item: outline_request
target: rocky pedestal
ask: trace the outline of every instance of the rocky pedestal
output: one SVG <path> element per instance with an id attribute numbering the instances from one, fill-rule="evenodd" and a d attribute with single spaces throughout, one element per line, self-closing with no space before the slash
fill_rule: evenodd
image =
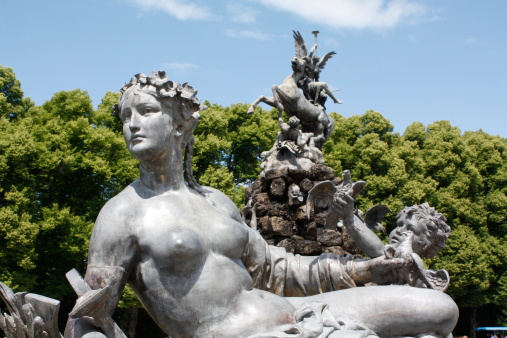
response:
<path id="1" fill-rule="evenodd" d="M 338 185 L 342 180 L 336 177 L 332 168 L 321 164 L 316 164 L 308 170 L 294 169 L 287 168 L 268 170 L 263 173 L 246 192 L 245 199 L 247 206 L 243 211 L 245 222 L 251 227 L 257 229 L 269 244 L 283 247 L 289 252 L 304 255 L 317 255 L 323 253 L 344 254 L 352 254 L 360 256 L 361 252 L 347 232 L 343 227 L 338 226 L 334 229 L 326 229 L 324 226 L 327 215 L 327 210 L 316 207 L 309 220 L 306 214 L 306 204 L 308 192 L 312 189 L 314 185 L 322 181 L 329 180 Z"/>

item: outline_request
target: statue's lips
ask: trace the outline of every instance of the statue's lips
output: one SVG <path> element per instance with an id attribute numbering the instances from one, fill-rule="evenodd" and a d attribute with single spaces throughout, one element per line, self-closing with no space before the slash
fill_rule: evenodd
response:
<path id="1" fill-rule="evenodd" d="M 142 141 L 145 137 L 144 135 L 134 135 L 130 138 L 130 142 L 133 143 L 138 143 Z"/>

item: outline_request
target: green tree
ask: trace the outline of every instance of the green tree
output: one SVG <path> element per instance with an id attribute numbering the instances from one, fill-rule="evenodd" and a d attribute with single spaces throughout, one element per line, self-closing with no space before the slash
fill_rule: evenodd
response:
<path id="1" fill-rule="evenodd" d="M 74 293 L 65 279 L 65 272 L 75 267 L 84 271 L 88 242 L 94 220 L 103 204 L 137 177 L 137 165 L 126 150 L 122 136 L 112 128 L 115 121 L 111 119 L 106 123 L 97 123 L 106 110 L 103 106 L 111 101 L 109 93 L 98 111 L 94 111 L 87 93 L 79 90 L 56 93 L 53 98 L 39 107 L 33 106 L 16 119 L 0 119 L 0 225 L 0 256 L 6 259 L 0 267 L 0 280 L 17 290 L 33 291 L 47 296 L 61 299 Z"/>
<path id="2" fill-rule="evenodd" d="M 249 184 L 259 176 L 260 170 L 260 156 L 261 152 L 269 149 L 273 146 L 276 135 L 279 129 L 275 111 L 264 111 L 259 108 L 251 115 L 246 114 L 248 106 L 244 104 L 235 104 L 227 108 L 216 104 L 211 105 L 207 102 L 209 108 L 201 113 L 200 121 L 194 133 L 195 139 L 193 162 L 194 174 L 201 184 L 209 185 L 222 190 L 239 206 L 243 203 L 243 185 Z"/>
<path id="3" fill-rule="evenodd" d="M 12 69 L 8 67 L 2 67 L 0 64 L 0 117 L 6 118 L 10 120 L 23 116 L 26 111 L 34 104 L 29 98 L 24 98 L 24 94 L 21 88 L 20 82 L 16 78 Z"/>

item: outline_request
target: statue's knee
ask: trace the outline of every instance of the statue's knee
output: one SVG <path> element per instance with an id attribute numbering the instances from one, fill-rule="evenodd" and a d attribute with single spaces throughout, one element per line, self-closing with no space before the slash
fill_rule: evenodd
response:
<path id="1" fill-rule="evenodd" d="M 459 315 L 459 311 L 458 307 L 451 297 L 441 292 L 437 292 L 433 299 L 434 305 L 435 303 L 434 310 L 430 315 L 433 320 L 433 324 L 435 325 L 435 329 L 440 335 L 445 337 L 451 333 L 457 323 Z"/>

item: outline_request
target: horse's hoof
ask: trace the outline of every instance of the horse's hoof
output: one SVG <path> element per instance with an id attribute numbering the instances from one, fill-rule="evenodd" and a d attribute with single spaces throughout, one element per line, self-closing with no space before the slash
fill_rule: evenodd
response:
<path id="1" fill-rule="evenodd" d="M 247 114 L 253 114 L 255 110 L 255 108 L 251 107 L 247 110 Z"/>

